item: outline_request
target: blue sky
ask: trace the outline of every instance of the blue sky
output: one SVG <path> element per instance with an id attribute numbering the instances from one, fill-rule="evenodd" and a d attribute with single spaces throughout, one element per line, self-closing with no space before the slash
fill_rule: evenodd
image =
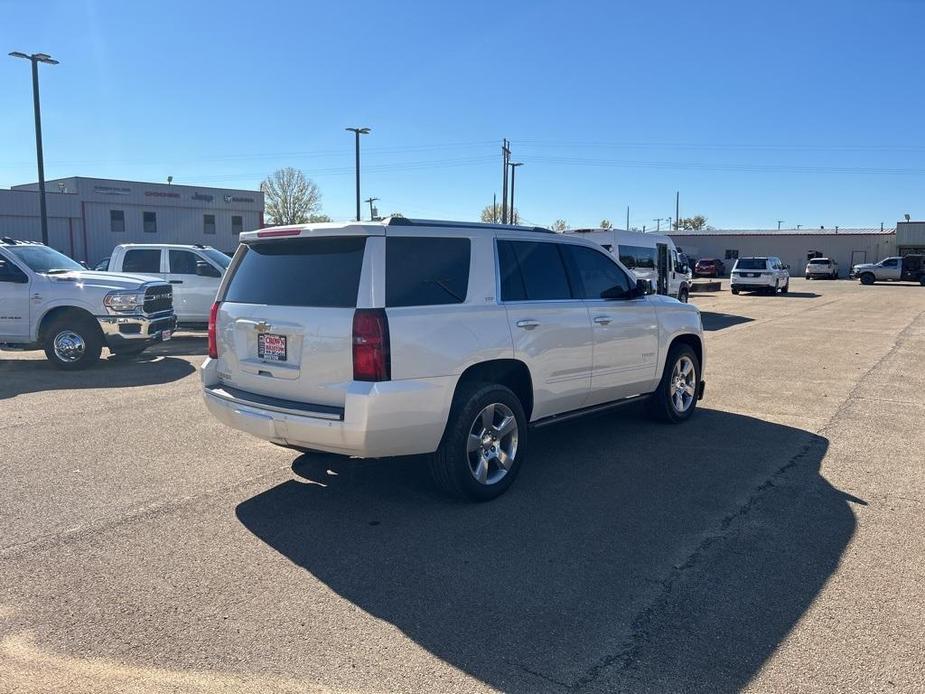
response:
<path id="1" fill-rule="evenodd" d="M 380 197 L 380 212 L 400 211 L 409 216 L 472 219 L 500 188 L 500 140 L 508 137 L 518 161 L 517 205 L 524 219 L 542 225 L 563 217 L 573 226 L 593 225 L 605 216 L 622 226 L 630 204 L 632 225 L 655 225 L 654 218 L 673 216 L 675 190 L 681 190 L 681 216 L 701 213 L 718 227 L 819 226 L 872 226 L 893 223 L 905 213 L 925 218 L 921 194 L 925 181 L 925 58 L 916 38 L 925 18 L 925 2 L 890 0 L 823 2 L 370 2 L 137 2 L 0 0 L 2 51 L 48 52 L 62 63 L 40 71 L 47 178 L 80 175 L 210 185 L 253 189 L 272 169 L 289 165 L 303 169 L 322 188 L 324 212 L 338 219 L 353 215 L 353 141 L 344 126 L 365 126 L 363 197 Z M 36 180 L 29 64 L 3 56 L 0 67 L 0 187 Z"/>

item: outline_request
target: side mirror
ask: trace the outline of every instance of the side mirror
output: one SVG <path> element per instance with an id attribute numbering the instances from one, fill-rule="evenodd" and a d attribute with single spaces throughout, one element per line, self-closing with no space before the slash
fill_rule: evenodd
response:
<path id="1" fill-rule="evenodd" d="M 791 266 L 788 264 L 783 265 L 784 269 L 789 270 Z"/>

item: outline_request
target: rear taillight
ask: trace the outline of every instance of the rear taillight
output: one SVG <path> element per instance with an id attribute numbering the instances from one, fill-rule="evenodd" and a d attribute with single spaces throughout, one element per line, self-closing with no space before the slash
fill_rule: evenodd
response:
<path id="1" fill-rule="evenodd" d="M 220 304 L 220 302 L 214 302 L 211 307 L 208 324 L 208 356 L 213 359 L 218 359 L 217 342 L 217 335 L 216 328 L 217 316 Z"/>
<path id="2" fill-rule="evenodd" d="M 357 309 L 354 315 L 352 344 L 353 362 L 353 379 L 359 381 L 390 381 L 390 348 L 388 320 L 384 309 Z"/>

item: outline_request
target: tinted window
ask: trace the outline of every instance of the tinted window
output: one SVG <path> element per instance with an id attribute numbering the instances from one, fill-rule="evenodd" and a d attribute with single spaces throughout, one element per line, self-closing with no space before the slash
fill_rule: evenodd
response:
<path id="1" fill-rule="evenodd" d="M 200 252 L 207 257 L 220 268 L 224 270 L 229 266 L 231 259 L 229 256 L 213 248 L 206 248 Z"/>
<path id="2" fill-rule="evenodd" d="M 897 266 L 897 261 L 896 257 L 891 259 L 883 260 L 882 265 L 884 267 L 893 267 Z"/>
<path id="3" fill-rule="evenodd" d="M 143 231 L 146 233 L 156 233 L 157 229 L 156 218 L 156 212 L 143 212 Z"/>
<path id="4" fill-rule="evenodd" d="M 216 223 L 214 214 L 205 214 L 203 217 L 203 226 L 204 224 L 203 233 L 206 234 L 216 234 Z"/>
<path id="5" fill-rule="evenodd" d="M 84 268 L 72 259 L 53 249 L 42 245 L 22 245 L 9 247 L 8 251 L 24 263 L 33 271 L 39 273 L 44 273 L 55 270 L 83 270 Z"/>
<path id="6" fill-rule="evenodd" d="M 654 269 L 656 266 L 656 252 L 655 248 L 651 248 L 634 246 L 629 246 L 621 244 L 619 247 L 619 253 L 620 261 L 627 267 L 631 269 Z"/>
<path id="7" fill-rule="evenodd" d="M 0 282 L 19 283 L 26 277 L 25 273 L 21 270 L 12 262 L 0 256 Z"/>
<path id="8" fill-rule="evenodd" d="M 468 285 L 470 261 L 470 239 L 453 238 L 390 237 L 386 239 L 386 305 L 390 307 L 433 305 L 460 303 L 465 301 Z"/>
<path id="9" fill-rule="evenodd" d="M 766 269 L 767 263 L 767 259 L 763 258 L 744 258 L 738 260 L 735 267 L 739 270 L 762 270 Z"/>
<path id="10" fill-rule="evenodd" d="M 183 250 L 169 250 L 169 272 L 175 274 L 182 274 L 197 275 L 197 260 L 200 260 L 194 253 Z"/>
<path id="11" fill-rule="evenodd" d="M 563 262 L 557 243 L 509 241 L 499 241 L 499 249 L 503 249 L 500 256 L 502 263 L 502 300 L 517 300 L 522 297 L 531 300 L 557 300 L 573 298 Z M 514 269 L 504 265 L 515 260 L 519 273 L 519 284 L 514 274 Z M 506 294 L 505 289 L 511 292 Z"/>
<path id="12" fill-rule="evenodd" d="M 501 293 L 501 301 L 514 301 L 523 300 L 527 298 L 523 280 L 514 250 L 513 243 L 508 241 L 498 241 L 498 247 Z"/>
<path id="13" fill-rule="evenodd" d="M 123 259 L 122 272 L 133 273 L 160 273 L 160 267 L 161 249 L 136 249 L 127 251 Z"/>
<path id="14" fill-rule="evenodd" d="M 629 292 L 633 285 L 625 272 L 605 255 L 592 249 L 569 245 L 562 245 L 562 251 L 566 258 L 569 265 L 569 269 L 574 279 L 573 284 L 580 288 L 582 298 L 589 299 L 602 299 L 602 293 L 608 290 L 619 289 L 621 293 Z"/>
<path id="15" fill-rule="evenodd" d="M 224 300 L 232 302 L 286 306 L 355 307 L 366 238 L 361 236 L 295 239 L 252 244 L 248 246 L 230 281 Z"/>
<path id="16" fill-rule="evenodd" d="M 120 233 L 125 231 L 124 214 L 124 210 L 110 210 L 110 220 L 111 232 Z"/>
<path id="17" fill-rule="evenodd" d="M 809 261 L 809 265 L 828 265 L 830 261 L 825 258 L 816 258 Z"/>

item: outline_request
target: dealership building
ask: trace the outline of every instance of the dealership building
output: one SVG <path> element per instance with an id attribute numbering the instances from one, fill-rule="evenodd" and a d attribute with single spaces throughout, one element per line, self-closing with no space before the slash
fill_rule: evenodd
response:
<path id="1" fill-rule="evenodd" d="M 264 193 L 255 191 L 79 177 L 70 177 L 46 181 L 46 192 L 49 244 L 73 258 L 93 264 L 110 255 L 114 246 L 124 243 L 201 243 L 225 251 L 235 250 L 240 232 L 263 227 Z M 26 240 L 41 240 L 40 205 L 37 182 L 0 190 L 0 235 Z"/>
<path id="2" fill-rule="evenodd" d="M 925 250 L 925 223 L 900 223 L 895 227 L 857 228 L 781 229 L 714 229 L 699 231 L 671 231 L 670 235 L 676 245 L 693 259 L 718 258 L 725 262 L 728 272 L 736 258 L 754 256 L 776 256 L 790 266 L 793 274 L 803 273 L 808 258 L 821 256 L 833 259 L 839 264 L 842 276 L 846 276 L 852 265 L 867 262 L 875 262 L 885 257 L 913 252 L 920 246 Z M 917 224 L 922 230 L 915 229 Z"/>

